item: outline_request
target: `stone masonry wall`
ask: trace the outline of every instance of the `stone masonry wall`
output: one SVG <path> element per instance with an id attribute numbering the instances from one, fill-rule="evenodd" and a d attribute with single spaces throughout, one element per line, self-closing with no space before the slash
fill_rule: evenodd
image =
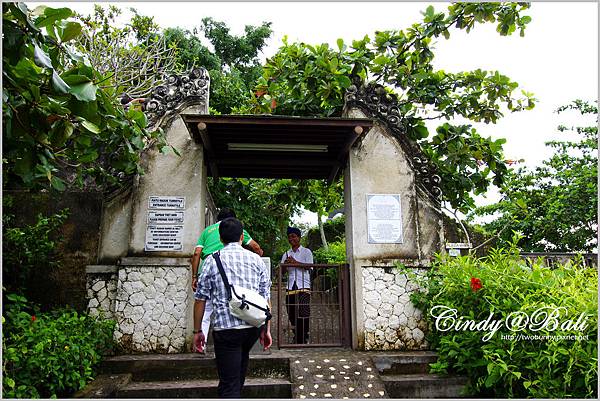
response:
<path id="1" fill-rule="evenodd" d="M 117 278 L 117 274 L 116 273 L 92 274 L 87 274 L 88 311 L 91 316 L 100 316 L 107 319 L 113 319 L 116 298 Z"/>
<path id="2" fill-rule="evenodd" d="M 124 266 L 119 270 L 115 309 L 115 316 L 117 323 L 117 327 L 115 331 L 115 340 L 128 350 L 135 352 L 165 352 L 169 353 L 184 352 L 188 302 L 189 272 L 186 267 L 137 267 Z"/>
<path id="3" fill-rule="evenodd" d="M 427 325 L 420 310 L 414 307 L 410 299 L 410 293 L 417 289 L 417 285 L 395 268 L 362 267 L 364 299 L 363 308 L 365 327 L 365 350 L 418 350 L 427 349 L 428 345 L 424 337 L 427 329 Z M 415 274 L 422 274 L 425 269 L 414 269 Z"/>

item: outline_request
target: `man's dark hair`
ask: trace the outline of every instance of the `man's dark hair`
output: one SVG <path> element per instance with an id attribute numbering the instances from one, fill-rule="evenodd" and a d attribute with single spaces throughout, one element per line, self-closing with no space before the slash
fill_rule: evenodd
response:
<path id="1" fill-rule="evenodd" d="M 217 221 L 221 221 L 227 218 L 236 218 L 236 216 L 235 212 L 231 209 L 227 207 L 223 207 L 219 212 L 217 216 Z"/>
<path id="2" fill-rule="evenodd" d="M 243 232 L 243 226 L 241 222 L 235 218 L 230 217 L 221 221 L 219 228 L 219 232 L 221 240 L 224 244 L 228 244 L 232 242 L 238 242 Z"/>

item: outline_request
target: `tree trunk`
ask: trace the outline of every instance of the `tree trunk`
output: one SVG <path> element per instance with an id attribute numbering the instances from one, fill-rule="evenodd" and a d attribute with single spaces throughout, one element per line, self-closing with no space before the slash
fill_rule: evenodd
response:
<path id="1" fill-rule="evenodd" d="M 322 215 L 319 213 L 317 213 L 319 230 L 320 232 L 322 244 L 325 250 L 328 250 L 328 245 L 324 231 L 324 226 L 322 220 Z"/>

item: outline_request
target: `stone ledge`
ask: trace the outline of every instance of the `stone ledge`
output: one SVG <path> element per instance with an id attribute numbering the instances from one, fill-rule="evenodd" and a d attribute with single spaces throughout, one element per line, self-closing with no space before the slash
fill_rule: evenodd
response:
<path id="1" fill-rule="evenodd" d="M 87 265 L 86 268 L 86 274 L 92 274 L 111 273 L 117 273 L 118 269 L 118 266 L 114 265 Z"/>
<path id="2" fill-rule="evenodd" d="M 165 266 L 174 267 L 190 267 L 190 262 L 189 258 L 178 258 L 156 257 L 125 257 L 120 259 L 120 266 L 146 266 L 167 267 Z"/>
<path id="3" fill-rule="evenodd" d="M 418 268 L 427 269 L 431 268 L 432 261 L 427 259 L 413 259 L 380 258 L 376 259 L 357 259 L 354 264 L 363 268 L 387 268 L 391 267 L 394 268 L 396 267 L 395 263 L 397 262 L 402 263 L 405 267 L 410 268 Z"/>

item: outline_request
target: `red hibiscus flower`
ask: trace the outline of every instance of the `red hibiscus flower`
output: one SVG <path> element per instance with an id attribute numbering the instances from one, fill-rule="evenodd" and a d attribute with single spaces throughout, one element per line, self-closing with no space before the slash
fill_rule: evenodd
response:
<path id="1" fill-rule="evenodd" d="M 479 278 L 471 277 L 470 285 L 472 290 L 475 292 L 479 290 L 483 287 L 481 280 Z"/>
<path id="2" fill-rule="evenodd" d="M 36 316 L 34 315 L 31 316 L 31 321 L 34 322 L 35 322 L 36 318 Z"/>

